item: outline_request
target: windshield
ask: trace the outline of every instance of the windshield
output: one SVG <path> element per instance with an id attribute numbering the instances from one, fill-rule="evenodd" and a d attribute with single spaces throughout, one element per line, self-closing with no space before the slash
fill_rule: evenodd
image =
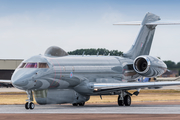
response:
<path id="1" fill-rule="evenodd" d="M 22 63 L 19 67 L 19 68 L 23 68 L 24 67 L 26 63 Z"/>
<path id="2" fill-rule="evenodd" d="M 26 68 L 37 68 L 37 63 L 27 63 L 25 67 Z"/>
<path id="3" fill-rule="evenodd" d="M 22 64 L 18 67 L 21 68 L 49 68 L 48 64 L 46 63 L 20 63 Z"/>

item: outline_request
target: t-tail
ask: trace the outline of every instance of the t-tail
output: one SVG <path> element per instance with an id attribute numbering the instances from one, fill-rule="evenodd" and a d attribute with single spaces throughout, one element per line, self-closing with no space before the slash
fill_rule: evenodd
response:
<path id="1" fill-rule="evenodd" d="M 159 16 L 156 15 L 151 13 L 147 13 L 144 18 L 144 19 L 141 23 L 139 22 L 121 22 L 113 25 L 142 25 L 142 27 L 137 38 L 135 42 L 132 46 L 130 50 L 126 53 L 123 54 L 123 57 L 128 57 L 126 58 L 134 59 L 139 56 L 142 55 L 149 55 L 153 39 L 155 31 L 156 26 L 159 25 L 173 25 L 180 24 L 180 23 L 175 23 L 163 22 L 159 21 L 161 20 Z"/>

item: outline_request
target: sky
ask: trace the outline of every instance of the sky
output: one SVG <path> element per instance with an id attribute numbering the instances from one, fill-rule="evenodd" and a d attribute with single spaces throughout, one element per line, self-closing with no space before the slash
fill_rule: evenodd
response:
<path id="1" fill-rule="evenodd" d="M 142 26 L 116 26 L 112 24 L 114 23 L 128 21 L 142 21 L 146 13 L 150 12 L 160 16 L 162 20 L 167 20 L 180 21 L 180 0 L 153 0 L 149 1 L 141 0 L 33 0 L 29 1 L 21 0 L 0 0 L 0 59 L 13 58 L 25 59 L 34 55 L 43 54 L 49 46 L 59 46 L 67 52 L 83 48 L 105 48 L 111 50 L 118 50 L 123 52 L 127 52 L 135 41 L 141 27 Z M 164 26 L 157 26 L 151 50 L 150 55 L 161 58 L 163 60 L 171 60 L 175 62 L 180 62 L 180 25 L 168 25 Z"/>

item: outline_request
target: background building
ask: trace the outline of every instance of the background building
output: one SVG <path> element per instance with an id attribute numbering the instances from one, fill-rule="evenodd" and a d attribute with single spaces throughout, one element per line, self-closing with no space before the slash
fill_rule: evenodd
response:
<path id="1" fill-rule="evenodd" d="M 0 79 L 6 80 L 10 80 L 12 75 L 14 71 L 19 65 L 23 60 L 24 59 L 0 59 Z"/>
<path id="2" fill-rule="evenodd" d="M 167 70 L 165 73 L 160 76 L 161 77 L 178 77 L 179 75 L 179 74 L 178 70 Z"/>

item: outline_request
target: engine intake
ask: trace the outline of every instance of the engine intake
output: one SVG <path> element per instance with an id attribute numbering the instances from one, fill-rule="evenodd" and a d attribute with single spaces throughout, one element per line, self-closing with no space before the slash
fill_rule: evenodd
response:
<path id="1" fill-rule="evenodd" d="M 149 70 L 150 62 L 148 64 L 148 62 L 147 58 L 142 57 L 138 57 L 135 61 L 133 65 L 134 68 L 136 72 L 140 73 L 144 73 L 148 71 Z"/>
<path id="2" fill-rule="evenodd" d="M 146 56 L 147 55 L 143 56 L 140 56 L 135 59 L 133 65 L 133 67 L 136 72 L 142 76 L 147 77 L 154 77 L 159 76 L 164 73 L 167 69 L 167 67 L 165 63 L 159 59 L 155 57 L 150 56 Z"/>

